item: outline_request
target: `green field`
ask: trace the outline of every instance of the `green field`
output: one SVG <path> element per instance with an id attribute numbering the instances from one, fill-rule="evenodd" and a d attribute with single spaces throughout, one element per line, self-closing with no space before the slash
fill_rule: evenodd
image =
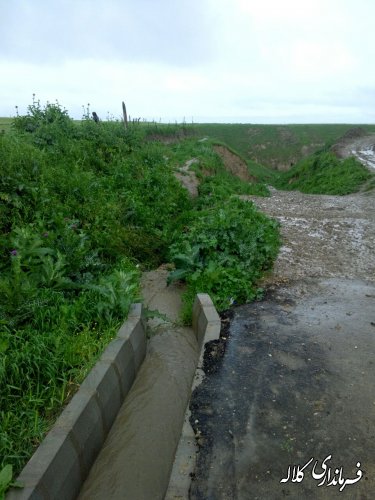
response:
<path id="1" fill-rule="evenodd" d="M 5 118 L 0 117 L 0 133 L 6 132 L 10 130 L 13 119 L 11 118 Z"/>
<path id="2" fill-rule="evenodd" d="M 273 125 L 231 124 L 194 124 L 193 129 L 197 135 L 214 138 L 227 144 L 239 153 L 245 159 L 270 168 L 280 170 L 288 169 L 303 157 L 313 153 L 328 143 L 333 143 L 354 126 L 349 124 Z M 363 125 L 364 129 L 375 133 L 375 125 Z"/>

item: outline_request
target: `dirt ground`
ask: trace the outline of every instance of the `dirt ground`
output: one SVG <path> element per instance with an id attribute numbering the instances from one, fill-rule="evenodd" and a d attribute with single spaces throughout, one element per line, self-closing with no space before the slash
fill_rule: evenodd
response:
<path id="1" fill-rule="evenodd" d="M 231 174 L 236 176 L 245 181 L 250 182 L 256 182 L 256 178 L 250 175 L 246 164 L 244 160 L 224 146 L 214 146 L 214 150 L 221 156 L 225 167 Z M 180 166 L 177 172 L 175 172 L 175 176 L 188 191 L 190 196 L 194 198 L 198 196 L 198 191 L 199 181 L 194 171 L 189 168 L 200 161 L 196 158 L 189 159 L 191 160 L 186 161 L 184 165 Z"/>
<path id="2" fill-rule="evenodd" d="M 357 129 L 352 129 L 336 144 L 332 148 L 339 157 L 345 158 L 349 156 L 354 156 L 371 170 L 375 169 L 375 134 L 367 134 L 362 128 L 355 128 Z"/>
<path id="3" fill-rule="evenodd" d="M 199 163 L 199 159 L 194 158 L 185 162 L 185 164 L 179 168 L 177 172 L 175 172 L 175 176 L 178 181 L 189 191 L 190 196 L 194 198 L 198 196 L 198 191 L 199 181 L 194 171 L 189 168 L 194 164 Z"/>
<path id="4" fill-rule="evenodd" d="M 372 499 L 375 488 L 375 361 L 375 191 L 345 196 L 308 195 L 296 192 L 282 192 L 271 189 L 271 198 L 244 197 L 280 222 L 283 244 L 273 271 L 264 280 L 266 295 L 262 301 L 233 308 L 223 316 L 222 341 L 207 348 L 205 360 L 206 377 L 194 393 L 190 407 L 192 412 L 191 421 L 200 447 L 188 498 L 196 500 L 244 500 L 288 498 L 298 500 L 302 498 L 320 499 L 343 498 L 361 500 Z M 356 137 L 346 143 L 347 151 L 362 150 L 366 146 Z M 306 465 L 298 480 L 291 473 Z"/>
<path id="5" fill-rule="evenodd" d="M 375 280 L 375 254 L 374 250 L 375 232 L 375 191 L 347 196 L 307 195 L 299 192 L 277 191 L 271 187 L 271 198 L 245 196 L 241 198 L 253 201 L 260 209 L 280 222 L 283 244 L 272 274 L 267 281 L 290 280 L 299 280 L 303 278 L 332 277 L 357 278 Z"/>
<path id="6" fill-rule="evenodd" d="M 215 152 L 219 154 L 222 157 L 225 167 L 229 172 L 238 177 L 242 180 L 250 182 L 256 182 L 256 178 L 250 175 L 247 165 L 239 156 L 232 152 L 226 147 L 218 145 L 214 147 Z"/>

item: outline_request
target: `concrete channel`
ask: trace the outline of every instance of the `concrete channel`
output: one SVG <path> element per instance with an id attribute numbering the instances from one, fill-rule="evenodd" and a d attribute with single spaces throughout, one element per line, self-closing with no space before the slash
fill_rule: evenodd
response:
<path id="1" fill-rule="evenodd" d="M 162 332 L 154 336 L 147 343 L 146 326 L 141 304 L 133 304 L 127 319 L 120 329 L 116 338 L 112 341 L 17 479 L 24 487 L 10 490 L 5 500 L 42 500 L 105 499 L 154 500 L 163 499 L 166 495 L 196 371 L 202 348 L 208 341 L 219 338 L 221 322 L 208 294 L 197 294 L 193 310 L 193 328 L 185 328 L 170 324 L 164 325 Z"/>

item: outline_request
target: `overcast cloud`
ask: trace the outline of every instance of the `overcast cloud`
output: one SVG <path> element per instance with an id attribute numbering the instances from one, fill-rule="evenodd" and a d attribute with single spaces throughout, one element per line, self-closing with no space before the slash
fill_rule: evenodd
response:
<path id="1" fill-rule="evenodd" d="M 24 114 L 34 92 L 41 102 L 58 100 L 76 118 L 82 117 L 82 106 L 88 104 L 103 118 L 120 116 L 122 99 L 126 102 L 130 116 L 165 121 L 194 121 L 258 123 L 309 123 L 318 122 L 375 123 L 375 31 L 373 27 L 375 4 L 372 0 L 67 0 L 0 0 L 0 25 L 1 33 L 0 58 L 0 116 L 13 116 L 16 104 Z"/>

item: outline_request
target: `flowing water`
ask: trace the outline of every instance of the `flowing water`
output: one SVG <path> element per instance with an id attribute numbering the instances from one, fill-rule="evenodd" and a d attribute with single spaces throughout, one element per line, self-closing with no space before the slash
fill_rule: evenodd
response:
<path id="1" fill-rule="evenodd" d="M 164 496 L 168 483 L 175 452 L 180 436 L 185 410 L 190 394 L 190 389 L 198 358 L 198 349 L 195 337 L 190 329 L 176 328 L 171 331 L 166 331 L 152 338 L 149 344 L 146 358 L 137 376 L 136 380 L 119 413 L 104 445 L 82 489 L 79 500 L 123 500 L 161 500 Z"/>

